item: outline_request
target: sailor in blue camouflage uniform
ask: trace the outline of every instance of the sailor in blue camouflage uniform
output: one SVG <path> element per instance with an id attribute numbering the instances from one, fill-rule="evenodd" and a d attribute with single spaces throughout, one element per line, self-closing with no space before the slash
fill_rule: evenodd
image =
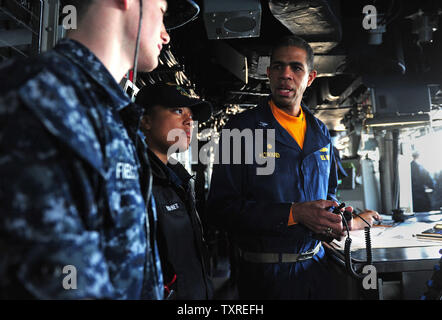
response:
<path id="1" fill-rule="evenodd" d="M 147 217 L 146 200 L 149 190 L 140 188 L 140 173 L 146 174 L 136 154 L 137 119 L 143 114 L 117 84 L 124 74 L 115 70 L 125 66 L 122 50 L 118 66 L 110 64 L 108 60 L 99 58 L 100 51 L 88 48 L 89 40 L 106 39 L 105 30 L 88 30 L 89 26 L 102 19 L 114 22 L 109 28 L 123 28 L 112 15 L 119 15 L 119 22 L 137 19 L 140 10 L 138 1 L 127 1 L 127 6 L 110 12 L 109 2 L 97 1 L 84 5 L 77 1 L 77 5 L 84 7 L 83 27 L 69 39 L 63 40 L 51 51 L 32 59 L 10 61 L 0 69 L 0 250 L 0 298 L 53 299 L 163 299 L 163 294 L 161 269 L 155 245 L 151 240 L 154 227 Z M 161 46 L 170 40 L 162 20 L 167 4 L 165 0 L 145 0 L 143 14 L 152 32 L 146 45 L 141 41 L 140 62 L 146 54 L 152 63 L 144 66 L 146 72 L 156 67 Z M 136 29 L 127 37 L 135 42 Z M 111 39 L 97 44 L 116 44 Z M 142 36 L 146 32 L 143 23 Z"/>

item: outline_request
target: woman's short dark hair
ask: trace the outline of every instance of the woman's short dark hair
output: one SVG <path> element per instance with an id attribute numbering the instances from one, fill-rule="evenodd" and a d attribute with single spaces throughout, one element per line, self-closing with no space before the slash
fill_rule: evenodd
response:
<path id="1" fill-rule="evenodd" d="M 293 46 L 305 50 L 307 54 L 307 66 L 308 66 L 310 72 L 314 69 L 314 54 L 313 50 L 309 44 L 303 39 L 297 36 L 293 35 L 289 35 L 279 39 L 274 45 L 272 49 L 271 56 L 271 61 L 273 61 L 273 56 L 276 50 L 283 47 L 288 47 Z"/>

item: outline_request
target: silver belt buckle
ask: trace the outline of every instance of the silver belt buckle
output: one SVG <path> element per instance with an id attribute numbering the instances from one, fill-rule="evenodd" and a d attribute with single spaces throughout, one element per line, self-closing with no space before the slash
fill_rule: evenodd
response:
<path id="1" fill-rule="evenodd" d="M 301 254 L 300 255 L 298 259 L 298 261 L 302 261 L 310 259 L 314 256 L 314 252 L 312 251 L 308 251 L 310 252 L 306 252 Z"/>

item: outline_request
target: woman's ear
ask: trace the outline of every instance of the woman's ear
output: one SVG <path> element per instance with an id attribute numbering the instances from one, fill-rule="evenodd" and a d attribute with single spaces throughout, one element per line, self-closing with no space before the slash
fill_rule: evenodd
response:
<path id="1" fill-rule="evenodd" d="M 150 116 L 146 115 L 144 115 L 141 120 L 141 128 L 143 132 L 150 131 L 151 129 L 151 120 Z"/>

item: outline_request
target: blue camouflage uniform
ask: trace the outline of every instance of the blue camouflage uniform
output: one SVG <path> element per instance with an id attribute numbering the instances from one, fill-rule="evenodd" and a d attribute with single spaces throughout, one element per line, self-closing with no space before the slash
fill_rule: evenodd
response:
<path id="1" fill-rule="evenodd" d="M 226 138 L 223 132 L 219 145 L 218 159 L 220 163 L 214 165 L 208 202 L 208 216 L 212 223 L 219 228 L 229 232 L 241 252 L 291 254 L 307 253 L 321 243 L 313 237 L 313 232 L 301 224 L 288 226 L 290 208 L 293 202 L 306 202 L 324 199 L 336 200 L 337 174 L 330 136 L 326 126 L 311 113 L 306 106 L 302 105 L 307 121 L 307 129 L 302 151 L 293 138 L 275 119 L 266 99 L 256 108 L 232 117 L 223 129 L 238 129 L 242 132 L 250 128 L 254 133 L 254 142 L 246 143 L 253 148 L 253 163 L 246 164 L 247 149 L 242 141 L 240 150 L 234 150 L 232 140 L 229 148 L 223 150 L 222 146 Z M 255 263 L 241 260 L 239 267 L 239 294 L 241 299 L 326 299 L 329 292 L 325 287 L 331 285 L 328 281 L 329 277 L 326 266 L 324 249 L 321 247 L 318 253 L 310 259 L 293 263 Z M 257 175 L 257 167 L 265 167 L 257 162 L 257 157 L 273 157 L 275 161 L 275 171 L 269 175 Z M 267 129 L 274 130 L 274 142 L 264 133 L 262 142 L 256 140 L 258 129 L 267 133 Z M 241 163 L 233 162 L 238 152 L 241 152 Z M 261 142 L 263 152 L 254 150 Z M 230 150 L 230 156 L 223 156 L 224 150 Z M 223 158 L 231 160 L 229 165 Z"/>
<path id="2" fill-rule="evenodd" d="M 10 61 L 0 69 L 0 253 L 0 298 L 75 299 L 163 299 L 162 278 L 159 258 L 150 237 L 154 225 L 147 217 L 147 191 L 140 188 L 140 165 L 130 133 L 136 133 L 136 124 L 125 119 L 136 119 L 141 113 L 96 56 L 81 44 L 72 40 L 62 40 L 51 52 L 26 60 Z M 76 288 L 67 290 L 64 285 L 68 276 L 70 285 L 76 284 Z M 72 279 L 73 273 L 65 266 L 74 266 L 76 271 L 76 283 Z"/>

